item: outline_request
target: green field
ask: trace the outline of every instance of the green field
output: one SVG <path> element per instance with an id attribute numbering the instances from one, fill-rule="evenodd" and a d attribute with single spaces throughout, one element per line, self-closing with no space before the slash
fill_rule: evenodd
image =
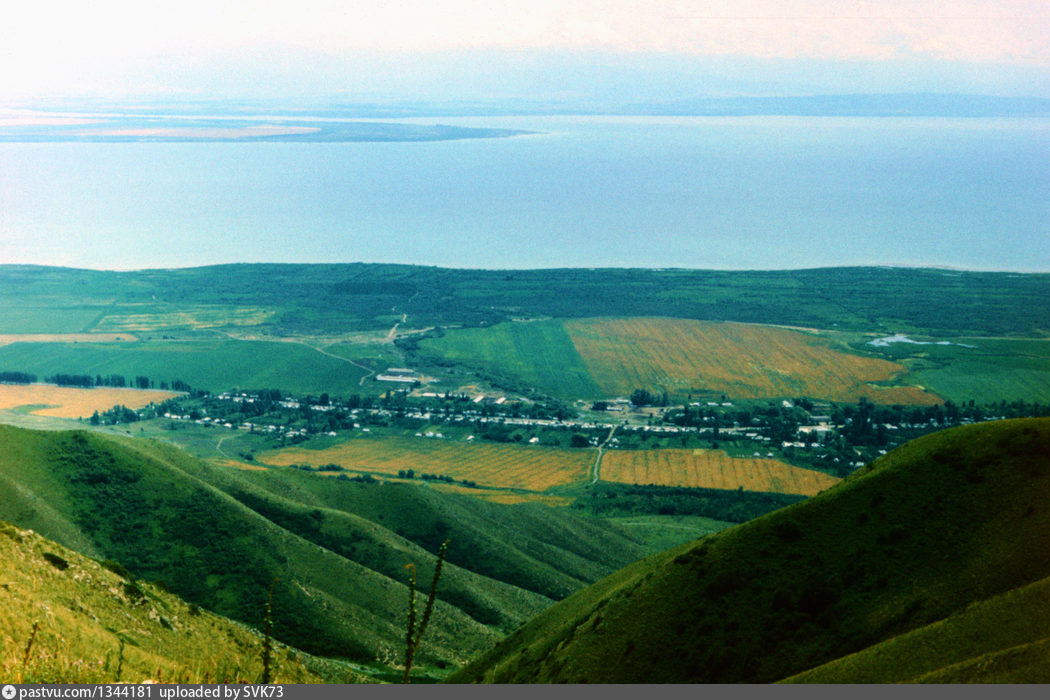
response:
<path id="1" fill-rule="evenodd" d="M 76 333 L 92 326 L 105 311 L 105 307 L 53 306 L 0 306 L 0 334 Z"/>
<path id="2" fill-rule="evenodd" d="M 558 321 L 538 321 L 505 323 L 489 328 L 472 328 L 450 331 L 439 337 L 428 338 L 419 345 L 427 356 L 438 357 L 443 361 L 461 363 L 498 377 L 509 378 L 525 387 L 536 387 L 545 393 L 563 398 L 593 397 L 600 395 L 601 391 L 583 362 L 562 322 Z"/>
<path id="3" fill-rule="evenodd" d="M 677 515 L 632 515 L 617 517 L 611 521 L 630 534 L 640 539 L 655 552 L 662 551 L 689 541 L 733 527 L 736 523 L 701 516 Z"/>
<path id="4" fill-rule="evenodd" d="M 398 367 L 404 365 L 404 356 L 392 343 L 374 342 L 340 342 L 321 347 L 325 352 L 354 361 L 378 370 L 386 369 L 388 367 Z"/>
<path id="5" fill-rule="evenodd" d="M 106 344 L 19 343 L 0 347 L 0 366 L 6 370 L 29 372 L 43 377 L 57 373 L 95 375 L 119 374 L 126 377 L 148 376 L 159 386 L 161 381 L 181 380 L 193 387 L 217 392 L 238 388 L 276 388 L 302 394 L 316 394 L 327 392 L 337 395 L 360 393 L 359 379 L 367 372 L 352 364 L 320 353 L 299 343 L 220 340 L 194 341 L 152 341 Z"/>
<path id="6" fill-rule="evenodd" d="M 909 367 L 908 379 L 947 399 L 960 403 L 972 400 L 981 403 L 1022 400 L 1041 402 L 1050 401 L 1050 340 L 989 338 L 950 338 L 951 345 L 896 343 L 876 349 L 880 355 Z M 914 340 L 928 340 L 917 335 Z"/>

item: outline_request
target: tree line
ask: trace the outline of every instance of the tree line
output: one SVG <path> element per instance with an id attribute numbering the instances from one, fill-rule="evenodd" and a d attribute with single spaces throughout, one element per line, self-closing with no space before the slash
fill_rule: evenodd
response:
<path id="1" fill-rule="evenodd" d="M 132 387 L 140 389 L 148 389 L 157 388 L 154 380 L 144 375 L 139 375 L 131 379 L 119 374 L 100 375 L 58 373 L 53 375 L 44 377 L 43 382 L 66 387 L 88 388 L 101 387 L 121 388 Z M 21 384 L 30 384 L 39 382 L 36 374 L 18 371 L 0 371 L 0 383 Z M 169 381 L 161 381 L 158 387 L 162 390 L 169 390 L 189 393 L 193 391 L 189 384 L 179 379 Z"/>

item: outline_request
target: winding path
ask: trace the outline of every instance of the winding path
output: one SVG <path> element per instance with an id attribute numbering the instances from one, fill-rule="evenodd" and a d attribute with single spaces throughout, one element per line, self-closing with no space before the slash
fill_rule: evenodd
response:
<path id="1" fill-rule="evenodd" d="M 331 353 L 324 349 L 310 344 L 300 340 L 291 340 L 287 342 L 294 342 L 316 351 L 323 355 L 348 363 L 367 372 L 359 381 L 359 386 L 363 386 L 366 380 L 376 374 L 376 371 L 366 366 L 356 362 L 348 358 Z"/>
<path id="2" fill-rule="evenodd" d="M 620 426 L 613 425 L 604 441 L 598 446 L 596 458 L 592 470 L 592 477 L 591 484 L 596 483 L 600 477 L 600 469 L 604 448 L 611 440 L 616 430 Z"/>

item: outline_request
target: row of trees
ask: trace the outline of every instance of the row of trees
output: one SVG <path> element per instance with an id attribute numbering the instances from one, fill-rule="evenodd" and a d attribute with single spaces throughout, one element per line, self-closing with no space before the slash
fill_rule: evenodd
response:
<path id="1" fill-rule="evenodd" d="M 23 384 L 31 384 L 37 382 L 37 375 L 23 372 L 8 371 L 0 372 L 0 383 Z"/>
<path id="2" fill-rule="evenodd" d="M 120 374 L 100 375 L 58 373 L 44 378 L 45 382 L 60 386 L 84 388 L 105 387 L 123 388 L 130 387 L 141 389 L 147 389 L 156 388 L 155 382 L 146 375 L 138 375 L 131 380 Z M 35 383 L 39 380 L 37 375 L 30 373 L 18 371 L 0 371 L 0 383 L 27 384 Z M 163 390 L 169 390 L 191 393 L 192 389 L 189 384 L 181 380 L 176 379 L 169 382 L 161 380 L 159 388 Z"/>
<path id="3" fill-rule="evenodd" d="M 94 375 L 64 374 L 60 373 L 45 378 L 46 381 L 60 386 L 69 386 L 86 388 L 99 387 L 110 387 L 123 388 L 129 386 L 128 380 L 122 375 L 113 374 L 105 376 L 101 375 Z M 129 385 L 144 389 L 151 388 L 152 383 L 148 377 L 139 376 Z"/>

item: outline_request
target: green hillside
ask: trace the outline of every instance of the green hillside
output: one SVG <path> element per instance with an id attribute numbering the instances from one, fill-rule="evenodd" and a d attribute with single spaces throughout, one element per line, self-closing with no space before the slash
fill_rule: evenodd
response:
<path id="1" fill-rule="evenodd" d="M 262 653 L 264 638 L 257 631 L 189 604 L 156 586 L 136 580 L 116 564 L 92 560 L 27 530 L 0 521 L 0 559 L 5 563 L 0 575 L 0 677 L 11 683 L 80 683 L 161 681 L 185 683 L 258 682 L 263 679 Z M 283 683 L 355 682 L 361 677 L 341 666 L 278 644 L 274 652 L 271 679 Z"/>
<path id="2" fill-rule="evenodd" d="M 1050 419 L 1027 419 L 966 426 L 920 438 L 893 451 L 821 495 L 728 530 L 639 561 L 552 607 L 450 679 L 455 682 L 773 682 L 816 669 L 796 680 L 859 682 L 911 680 L 1045 682 L 1050 650 L 1046 589 L 1050 568 Z"/>
<path id="3" fill-rule="evenodd" d="M 35 432 L 0 425 L 0 517 L 35 530 L 88 555 L 118 561 L 144 580 L 158 581 L 190 602 L 259 627 L 267 589 L 275 578 L 273 609 L 275 636 L 294 646 L 321 654 L 395 666 L 400 657 L 407 600 L 405 564 L 417 563 L 421 580 L 428 580 L 439 544 L 434 534 L 456 541 L 442 576 L 438 604 L 418 661 L 438 669 L 457 666 L 559 598 L 643 554 L 643 548 L 624 535 L 565 513 L 551 532 L 538 526 L 536 512 L 428 490 L 425 486 L 368 484 L 323 479 L 324 490 L 307 485 L 300 474 L 270 475 L 209 466 L 166 444 L 79 432 Z M 500 541 L 509 543 L 499 557 L 487 558 Z"/>
<path id="4" fill-rule="evenodd" d="M 976 335 L 1033 334 L 1050 329 L 1050 275 L 881 267 L 828 268 L 807 270 L 747 271 L 615 269 L 471 270 L 401 265 L 356 263 L 331 265 L 240 264 L 198 268 L 115 272 L 14 265 L 0 266 L 0 333 L 56 333 L 152 327 L 157 331 L 198 328 L 217 319 L 235 319 L 244 328 L 246 309 L 259 311 L 258 327 L 276 335 L 343 333 L 355 329 L 386 329 L 404 313 L 414 327 L 466 324 L 474 327 L 522 317 L 660 316 L 871 331 L 930 332 L 939 335 Z"/>

